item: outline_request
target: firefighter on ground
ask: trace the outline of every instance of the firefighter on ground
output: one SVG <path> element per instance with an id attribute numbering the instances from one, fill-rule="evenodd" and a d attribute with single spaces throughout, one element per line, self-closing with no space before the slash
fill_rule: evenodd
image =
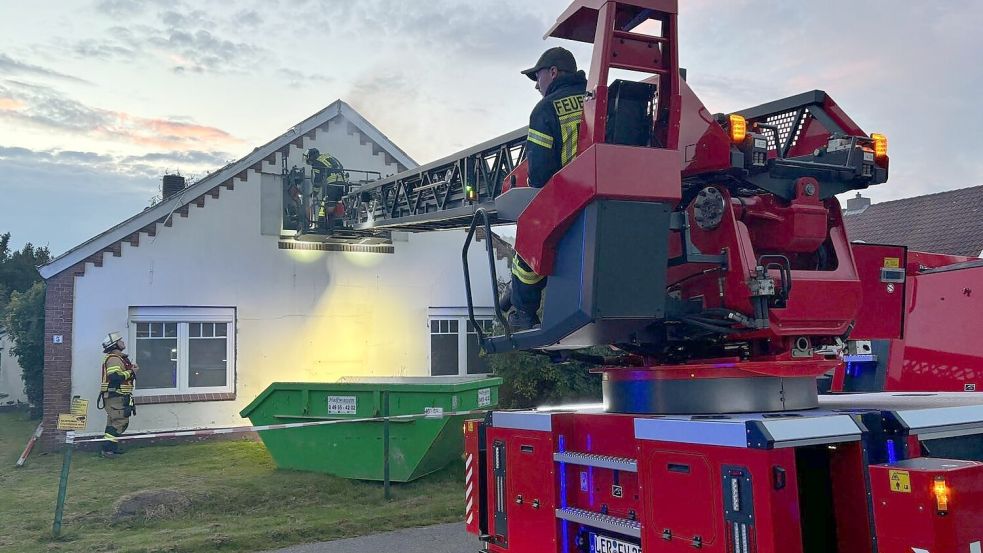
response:
<path id="1" fill-rule="evenodd" d="M 526 147 L 530 187 L 542 188 L 555 173 L 576 157 L 580 123 L 582 118 L 587 81 L 585 73 L 577 70 L 576 62 L 571 52 L 561 47 L 555 47 L 545 51 L 533 67 L 521 72 L 537 83 L 535 88 L 544 96 L 533 109 L 530 117 Z M 527 330 L 540 323 L 537 313 L 547 277 L 536 274 L 517 254 L 513 258 L 510 300 L 514 309 L 509 316 L 509 324 L 513 331 Z"/>
<path id="2" fill-rule="evenodd" d="M 136 412 L 132 395 L 134 390 L 135 378 L 138 368 L 136 364 L 132 363 L 124 352 L 126 345 L 119 333 L 112 331 L 102 343 L 105 356 L 102 366 L 102 375 L 101 390 L 98 404 L 107 411 L 107 420 L 102 451 L 102 457 L 113 457 L 123 452 L 119 448 L 118 437 L 126 431 L 131 416 Z"/>
<path id="3" fill-rule="evenodd" d="M 334 219 L 336 205 L 341 199 L 346 191 L 347 179 L 344 168 L 338 159 L 328 154 L 321 154 L 317 148 L 311 148 L 304 155 L 305 162 L 311 166 L 312 196 L 311 210 L 309 214 L 309 220 L 312 228 L 330 228 Z"/>

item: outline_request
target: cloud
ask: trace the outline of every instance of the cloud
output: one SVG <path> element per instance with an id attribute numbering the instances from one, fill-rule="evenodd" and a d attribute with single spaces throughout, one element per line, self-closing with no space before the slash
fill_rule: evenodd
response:
<path id="1" fill-rule="evenodd" d="M 24 102 L 13 98 L 0 97 L 0 111 L 11 111 L 21 109 L 25 106 Z"/>
<path id="2" fill-rule="evenodd" d="M 152 152 L 140 155 L 119 155 L 58 149 L 36 150 L 20 147 L 10 147 L 0 146 L 0 167 L 6 167 L 19 175 L 30 173 L 51 177 L 28 181 L 11 177 L 5 179 L 0 176 L 0 182 L 7 181 L 10 185 L 57 192 L 63 181 L 52 177 L 67 174 L 77 175 L 80 187 L 86 182 L 91 183 L 95 192 L 105 189 L 101 182 L 125 182 L 142 183 L 135 189 L 144 191 L 146 182 L 159 182 L 162 174 L 177 171 L 188 176 L 203 175 L 228 164 L 231 157 L 229 153 L 208 151 L 170 152 Z"/>
<path id="3" fill-rule="evenodd" d="M 127 25 L 114 25 L 105 29 L 100 37 L 79 39 L 67 45 L 68 52 L 77 57 L 122 61 L 133 61 L 142 57 L 164 59 L 174 74 L 239 74 L 255 70 L 256 65 L 269 57 L 269 51 L 249 41 L 229 38 L 223 35 L 244 36 L 243 29 L 254 31 L 264 22 L 257 11 L 242 9 L 230 14 L 220 11 L 193 8 L 181 1 L 154 0 L 148 4 L 119 0 L 105 0 L 97 4 L 97 11 L 116 20 L 128 20 Z M 160 9 L 151 11 L 152 6 Z"/>
<path id="4" fill-rule="evenodd" d="M 11 58 L 7 54 L 0 53 L 0 74 L 50 78 L 78 83 L 91 84 L 89 81 L 39 66 L 18 61 Z"/>
<path id="5" fill-rule="evenodd" d="M 170 166 L 189 165 L 215 167 L 220 167 L 226 165 L 230 160 L 230 154 L 223 152 L 187 151 L 185 152 L 153 152 L 135 156 L 128 156 L 121 159 L 120 163 L 124 164 L 135 163 L 164 163 Z"/>
<path id="6" fill-rule="evenodd" d="M 282 78 L 286 84 L 292 88 L 303 87 L 309 86 L 316 83 L 330 83 L 336 79 L 325 75 L 313 73 L 306 73 L 288 68 L 281 68 L 276 71 L 278 76 Z"/>
<path id="7" fill-rule="evenodd" d="M 4 191 L 0 205 L 0 232 L 10 231 L 19 239 L 49 246 L 56 255 L 79 243 L 79 238 L 96 235 L 107 227 L 148 206 L 151 199 L 158 193 L 165 170 L 178 170 L 186 176 L 203 175 L 226 164 L 229 153 L 201 151 L 177 152 L 154 152 L 132 156 L 123 156 L 92 152 L 50 149 L 36 150 L 20 147 L 0 146 L 0 190 Z M 81 216 L 92 213 L 109 213 L 112 220 L 108 222 L 105 217 Z"/>
<path id="8" fill-rule="evenodd" d="M 6 157 L 0 152 L 0 188 L 3 192 L 3 199 L 0 203 L 0 217 L 5 231 L 9 231 L 20 240 L 46 245 L 57 255 L 78 244 L 82 238 L 96 235 L 127 216 L 147 207 L 160 186 L 160 174 L 136 174 L 114 171 L 106 166 L 66 160 L 60 162 L 50 161 L 50 157 L 58 157 L 57 153 L 39 151 L 37 156 Z"/>
<path id="9" fill-rule="evenodd" d="M 99 0 L 95 6 L 95 10 L 100 13 L 107 15 L 115 19 L 130 17 L 144 13 L 149 7 L 148 3 L 140 0 Z"/>
<path id="10" fill-rule="evenodd" d="M 66 96 L 53 88 L 15 81 L 0 81 L 0 118 L 40 128 L 70 132 L 110 141 L 175 150 L 191 150 L 241 144 L 241 140 L 218 128 L 185 121 L 147 117 L 89 106 Z"/>
<path id="11" fill-rule="evenodd" d="M 249 29 L 257 29 L 263 22 L 263 20 L 259 13 L 254 10 L 240 10 L 233 15 L 232 22 L 236 25 Z"/>
<path id="12" fill-rule="evenodd" d="M 79 57 L 89 59 L 98 59 L 108 61 L 112 60 L 121 61 L 128 61 L 133 59 L 139 54 L 134 48 L 125 46 L 112 40 L 85 39 L 74 43 L 71 47 L 72 53 Z"/>
<path id="13" fill-rule="evenodd" d="M 500 1 L 491 7 L 463 0 L 432 0 L 428 2 L 406 2 L 402 0 L 361 0 L 357 2 L 334 2 L 329 10 L 317 3 L 297 8 L 299 21 L 311 31 L 353 40 L 365 40 L 365 29 L 373 29 L 372 40 L 378 44 L 389 44 L 400 48 L 400 55 L 418 55 L 416 48 L 422 47 L 439 54 L 441 58 L 469 59 L 473 63 L 516 64 L 530 64 L 543 49 L 542 35 L 552 21 L 551 17 L 543 14 L 542 10 L 523 2 Z"/>

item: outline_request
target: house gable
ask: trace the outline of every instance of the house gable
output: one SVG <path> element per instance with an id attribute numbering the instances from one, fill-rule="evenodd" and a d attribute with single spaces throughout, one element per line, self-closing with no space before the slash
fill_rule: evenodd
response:
<path id="1" fill-rule="evenodd" d="M 256 148 L 247 156 L 212 173 L 170 197 L 66 252 L 38 270 L 46 280 L 71 269 L 77 276 L 85 273 L 86 262 L 101 267 L 105 253 L 118 257 L 122 255 L 122 243 L 127 242 L 132 246 L 140 245 L 141 233 L 152 238 L 160 229 L 160 225 L 171 227 L 175 217 L 188 217 L 191 206 L 204 207 L 207 198 L 218 199 L 222 189 L 232 189 L 247 178 L 249 171 L 262 172 L 264 163 L 274 164 L 284 156 L 289 156 L 292 148 L 299 150 L 303 148 L 305 139 L 314 139 L 319 130 L 342 121 L 349 135 L 357 136 L 360 144 L 371 145 L 373 155 L 382 156 L 385 164 L 393 166 L 394 172 L 401 172 L 418 164 L 393 143 L 380 131 L 344 102 L 339 99 L 323 110 L 291 128 L 287 132 L 264 145 Z"/>
<path id="2" fill-rule="evenodd" d="M 76 336 L 76 306 L 84 299 L 76 296 L 83 280 L 75 278 L 85 275 L 88 270 L 117 262 L 114 258 L 126 258 L 127 252 L 147 241 L 156 242 L 165 235 L 185 235 L 187 231 L 171 233 L 175 220 L 190 217 L 194 208 L 201 208 L 227 195 L 234 206 L 237 187 L 258 186 L 271 175 L 279 175 L 281 159 L 298 161 L 303 150 L 328 133 L 346 140 L 355 144 L 354 149 L 376 158 L 372 165 L 393 173 L 417 166 L 414 161 L 345 103 L 339 100 L 243 158 L 214 172 L 154 206 L 139 213 L 65 253 L 39 269 L 47 284 L 45 307 L 45 384 L 44 405 L 45 443 L 49 448 L 60 441 L 62 433 L 54 431 L 57 414 L 65 410 L 73 393 L 73 343 L 76 338 L 87 344 L 93 341 L 92 335 Z M 154 401 L 189 401 L 195 398 L 176 396 L 158 398 Z M 205 228 L 219 226 L 222 221 L 202 220 Z M 228 220 L 228 209 L 219 209 L 216 217 Z M 201 400 L 231 399 L 210 394 Z"/>

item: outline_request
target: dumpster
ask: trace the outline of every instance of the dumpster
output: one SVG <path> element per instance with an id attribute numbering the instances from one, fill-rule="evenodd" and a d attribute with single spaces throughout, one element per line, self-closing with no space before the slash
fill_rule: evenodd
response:
<path id="1" fill-rule="evenodd" d="M 387 399 L 390 416 L 423 414 L 426 408 L 441 408 L 445 413 L 490 408 L 496 406 L 501 378 L 466 377 L 346 378 L 334 383 L 273 383 L 239 413 L 256 425 L 380 417 L 384 414 Z M 279 468 L 328 473 L 346 478 L 368 480 L 384 480 L 384 423 L 380 421 L 357 422 L 261 431 L 260 436 Z M 463 421 L 480 415 L 453 415 L 440 418 L 395 419 L 389 422 L 390 480 L 396 482 L 409 482 L 445 467 L 463 453 Z"/>

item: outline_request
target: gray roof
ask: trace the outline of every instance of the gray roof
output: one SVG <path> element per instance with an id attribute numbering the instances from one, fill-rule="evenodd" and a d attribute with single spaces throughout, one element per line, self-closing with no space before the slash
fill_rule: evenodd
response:
<path id="1" fill-rule="evenodd" d="M 343 101 L 337 100 L 319 112 L 292 127 L 288 131 L 264 145 L 254 149 L 250 154 L 214 172 L 194 183 L 180 193 L 168 198 L 69 250 L 38 269 L 41 276 L 48 279 L 103 251 L 108 251 L 118 243 L 147 227 L 172 216 L 178 210 L 194 202 L 217 186 L 241 174 L 314 131 L 335 117 L 342 116 L 370 139 L 404 168 L 412 168 L 419 165 L 374 126 Z"/>
<path id="2" fill-rule="evenodd" d="M 857 213 L 845 212 L 844 217 L 850 239 L 873 243 L 903 245 L 913 250 L 971 257 L 979 257 L 983 251 L 983 185 L 874 204 Z"/>

